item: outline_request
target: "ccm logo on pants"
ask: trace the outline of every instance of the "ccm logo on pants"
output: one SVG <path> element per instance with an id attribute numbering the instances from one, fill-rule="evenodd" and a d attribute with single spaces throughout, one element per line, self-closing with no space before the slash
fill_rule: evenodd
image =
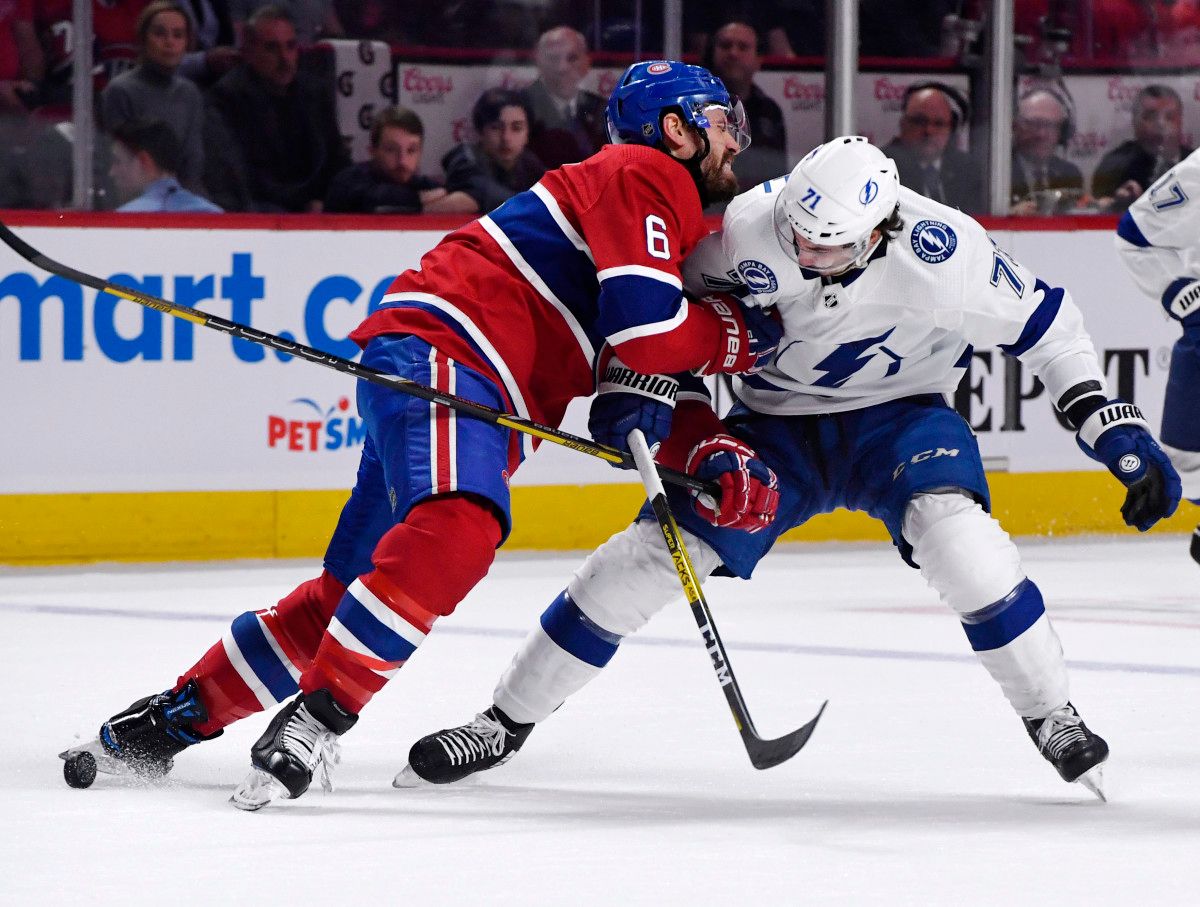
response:
<path id="1" fill-rule="evenodd" d="M 912 456 L 909 461 L 899 463 L 893 472 L 893 481 L 898 478 L 908 465 L 914 465 L 932 459 L 944 456 L 955 457 L 959 455 L 959 449 L 947 449 L 938 447 L 936 450 L 929 450 L 921 452 Z"/>

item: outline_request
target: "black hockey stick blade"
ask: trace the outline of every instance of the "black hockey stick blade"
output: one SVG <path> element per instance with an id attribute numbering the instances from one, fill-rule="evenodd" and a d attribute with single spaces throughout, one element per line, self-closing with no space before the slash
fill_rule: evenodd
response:
<path id="1" fill-rule="evenodd" d="M 48 272 L 101 292 L 105 292 L 157 311 L 219 331 L 234 337 L 274 349 L 313 363 L 450 408 L 465 415 L 554 443 L 626 468 L 634 468 L 635 464 L 629 454 L 550 426 L 422 385 L 418 383 L 315 348 L 140 291 L 118 285 L 70 267 L 47 256 L 20 238 L 4 223 L 0 221 L 0 240 L 28 262 Z M 718 485 L 678 471 L 663 468 L 665 480 L 692 490 L 719 497 Z"/>
<path id="2" fill-rule="evenodd" d="M 828 703 L 827 699 L 812 719 L 802 727 L 782 737 L 770 740 L 764 740 L 751 731 L 743 733 L 743 740 L 753 767 L 760 770 L 774 767 L 792 758 L 803 748 L 810 738 Z"/>

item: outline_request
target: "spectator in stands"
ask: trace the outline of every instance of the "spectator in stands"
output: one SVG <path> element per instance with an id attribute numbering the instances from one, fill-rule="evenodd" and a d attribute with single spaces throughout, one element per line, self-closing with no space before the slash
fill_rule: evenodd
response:
<path id="1" fill-rule="evenodd" d="M 337 38 L 345 36 L 345 32 L 334 7 L 334 0 L 228 0 L 236 34 L 242 40 L 245 28 L 257 11 L 269 6 L 279 9 L 287 14 L 295 29 L 298 42 L 303 46 L 310 45 L 320 38 Z"/>
<path id="2" fill-rule="evenodd" d="M 110 174 L 116 188 L 123 197 L 132 199 L 115 209 L 119 212 L 173 212 L 220 213 L 221 209 L 210 201 L 183 188 L 177 176 L 183 159 L 182 147 L 172 127 L 161 121 L 131 119 L 124 122 L 112 132 L 112 159 Z"/>
<path id="3" fill-rule="evenodd" d="M 479 212 L 488 213 L 516 193 L 531 187 L 545 172 L 544 164 L 528 149 L 530 112 L 526 103 L 519 93 L 495 87 L 484 92 L 476 102 L 472 111 L 472 123 L 479 140 L 473 144 L 463 143 L 452 149 L 441 161 L 447 176 L 446 188 L 450 193 L 463 192 L 473 199 Z"/>
<path id="4" fill-rule="evenodd" d="M 337 125 L 332 88 L 298 73 L 298 41 L 288 13 L 271 5 L 258 10 L 246 24 L 242 63 L 219 80 L 210 91 L 211 110 L 206 122 L 208 157 L 206 183 L 213 198 L 227 210 L 292 211 L 320 211 L 332 177 L 350 163 Z"/>
<path id="5" fill-rule="evenodd" d="M 0 207 L 27 206 L 31 201 L 27 182 L 32 168 L 31 151 L 41 131 L 39 125 L 30 115 L 29 110 L 38 100 L 40 82 L 44 74 L 44 57 L 34 29 L 32 0 L 20 0 L 14 3 L 0 4 Z"/>
<path id="6" fill-rule="evenodd" d="M 1012 196 L 1011 215 L 1060 214 L 1078 201 L 1083 191 L 1083 176 L 1079 168 L 1055 153 L 1069 141 L 1073 128 L 1070 107 L 1063 97 L 1050 88 L 1037 87 L 1020 96 L 1013 123 L 1014 143 L 1011 186 Z"/>
<path id="7" fill-rule="evenodd" d="M 370 131 L 371 160 L 350 166 L 334 178 L 325 202 L 325 212 L 334 213 L 472 213 L 478 210 L 476 202 L 463 192 L 448 193 L 444 187 L 419 172 L 423 150 L 424 128 L 418 115 L 406 107 L 385 108 L 376 116 Z"/>
<path id="8" fill-rule="evenodd" d="M 151 0 L 92 0 L 93 62 L 93 89 L 98 94 L 114 77 L 136 66 L 138 54 L 137 26 L 138 17 Z M 47 76 L 43 94 L 50 107 L 60 107 L 61 118 L 70 119 L 69 106 L 72 100 L 73 52 L 77 40 L 73 20 L 73 0 L 38 0 L 34 4 L 36 29 L 47 57 Z"/>
<path id="9" fill-rule="evenodd" d="M 179 66 L 192 38 L 191 21 L 180 4 L 174 0 L 154 0 L 142 12 L 137 21 L 139 62 L 136 67 L 114 78 L 100 95 L 100 126 L 110 134 L 129 120 L 151 120 L 165 123 L 174 131 L 182 150 L 182 157 L 175 171 L 184 185 L 195 188 L 200 185 L 204 158 L 203 135 L 204 102 L 200 92 L 194 83 L 178 74 Z"/>
<path id="10" fill-rule="evenodd" d="M 1123 211 L 1159 177 L 1194 150 L 1182 145 L 1182 102 L 1178 92 L 1166 85 L 1152 84 L 1141 89 L 1136 96 L 1132 108 L 1133 138 L 1112 149 L 1102 157 L 1093 175 L 1092 193 L 1102 211 Z"/>
<path id="11" fill-rule="evenodd" d="M 240 54 L 236 46 L 236 37 L 229 8 L 229 0 L 188 0 L 185 8 L 191 20 L 194 39 L 191 49 L 185 54 L 179 70 L 180 74 L 202 85 L 208 85 L 222 76 L 240 62 Z"/>
<path id="12" fill-rule="evenodd" d="M 759 35 L 752 26 L 742 21 L 729 21 L 714 32 L 706 67 L 723 81 L 730 94 L 737 96 L 743 104 L 750 131 L 751 145 L 738 155 L 735 171 L 742 191 L 789 172 L 783 115 L 779 105 L 762 91 L 753 81 L 761 67 L 762 58 L 759 51 Z"/>
<path id="13" fill-rule="evenodd" d="M 968 116 L 967 100 L 955 89 L 941 82 L 923 82 L 911 85 L 904 93 L 898 135 L 883 149 L 896 163 L 901 183 L 916 192 L 970 214 L 982 213 L 986 204 L 980 169 L 970 156 L 955 146 L 953 139 Z"/>
<path id="14" fill-rule="evenodd" d="M 539 77 L 521 93 L 531 113 L 530 149 L 548 169 L 580 161 L 594 153 L 607 141 L 605 98 L 579 87 L 591 67 L 584 36 L 566 25 L 547 30 L 538 38 L 534 58 Z"/>

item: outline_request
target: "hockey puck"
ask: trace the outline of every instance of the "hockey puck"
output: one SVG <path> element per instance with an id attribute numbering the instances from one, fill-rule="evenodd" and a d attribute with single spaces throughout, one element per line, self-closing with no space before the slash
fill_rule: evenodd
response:
<path id="1" fill-rule="evenodd" d="M 63 772 L 65 781 L 70 787 L 83 789 L 91 786 L 97 776 L 97 764 L 94 756 L 90 752 L 83 751 L 72 754 L 64 760 Z"/>

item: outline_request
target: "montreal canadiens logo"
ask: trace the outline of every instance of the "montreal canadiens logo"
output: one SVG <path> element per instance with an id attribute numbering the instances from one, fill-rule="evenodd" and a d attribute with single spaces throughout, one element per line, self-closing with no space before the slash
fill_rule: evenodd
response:
<path id="1" fill-rule="evenodd" d="M 669 71 L 671 68 L 670 64 L 665 62 L 658 62 L 660 63 L 655 63 L 648 67 L 647 73 L 657 75 Z"/>
<path id="2" fill-rule="evenodd" d="M 859 201 L 864 207 L 872 203 L 877 197 L 879 193 L 879 187 L 877 182 L 869 179 L 862 188 L 859 194 Z"/>
<path id="3" fill-rule="evenodd" d="M 1141 465 L 1141 460 L 1135 455 L 1131 454 L 1127 454 L 1120 459 L 1119 464 L 1119 469 L 1124 473 L 1134 473 Z"/>
<path id="4" fill-rule="evenodd" d="M 911 245 L 917 256 L 927 263 L 940 263 L 951 257 L 957 246 L 957 235 L 948 224 L 933 220 L 924 220 L 917 223 L 911 234 Z"/>
<path id="5" fill-rule="evenodd" d="M 754 260 L 744 260 L 737 265 L 737 269 L 752 294 L 768 294 L 776 292 L 778 288 L 778 281 L 772 270 L 764 263 Z"/>

